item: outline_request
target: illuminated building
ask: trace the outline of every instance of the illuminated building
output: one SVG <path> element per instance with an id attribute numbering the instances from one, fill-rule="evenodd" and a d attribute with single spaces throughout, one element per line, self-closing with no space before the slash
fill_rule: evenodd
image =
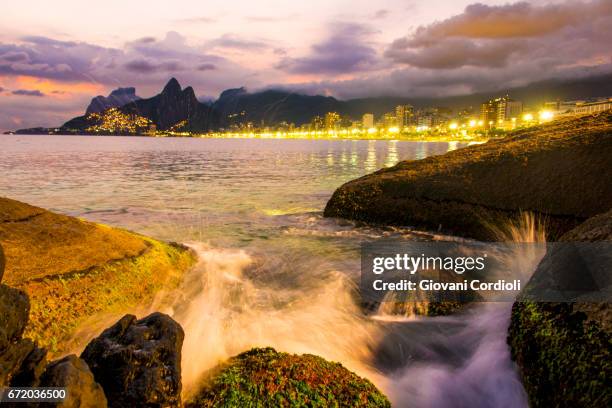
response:
<path id="1" fill-rule="evenodd" d="M 579 103 L 576 105 L 575 112 L 577 114 L 588 114 L 600 112 L 605 110 L 612 109 L 612 98 L 607 98 L 609 99 L 599 101 L 583 103 Z"/>
<path id="2" fill-rule="evenodd" d="M 375 127 L 374 126 L 374 115 L 371 113 L 367 113 L 362 116 L 362 124 L 363 128 L 367 129 Z"/>
<path id="3" fill-rule="evenodd" d="M 324 122 L 325 126 L 325 129 L 329 130 L 336 129 L 340 123 L 341 119 L 340 115 L 338 113 L 334 112 L 327 112 L 325 116 Z"/>
<path id="4" fill-rule="evenodd" d="M 397 118 L 394 112 L 388 112 L 383 115 L 383 125 L 386 129 L 387 128 L 397 127 Z"/>
<path id="5" fill-rule="evenodd" d="M 315 130 L 319 130 L 323 129 L 324 125 L 324 120 L 320 116 L 316 116 L 312 119 L 311 124 L 311 129 Z"/>
<path id="6" fill-rule="evenodd" d="M 503 127 L 504 124 L 514 118 L 520 117 L 522 113 L 522 102 L 513 100 L 508 96 L 492 99 L 486 102 L 481 105 L 481 113 L 480 118 L 487 128 L 498 127 Z"/>
<path id="7" fill-rule="evenodd" d="M 395 110 L 396 121 L 396 125 L 400 128 L 406 127 L 412 125 L 413 111 L 413 107 L 410 105 L 398 105 Z"/>
<path id="8" fill-rule="evenodd" d="M 147 118 L 134 114 L 124 113 L 117 108 L 111 108 L 101 113 L 92 113 L 87 116 L 87 121 L 93 124 L 85 129 L 89 133 L 120 134 L 138 134 L 148 132 L 152 129 L 153 122 Z"/>

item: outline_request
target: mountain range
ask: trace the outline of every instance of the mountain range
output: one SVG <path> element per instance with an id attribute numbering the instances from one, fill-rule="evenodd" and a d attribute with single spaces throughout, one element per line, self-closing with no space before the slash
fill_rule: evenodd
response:
<path id="1" fill-rule="evenodd" d="M 527 86 L 497 91 L 441 98 L 403 97 L 376 97 L 341 100 L 333 97 L 317 95 L 308 95 L 282 90 L 267 90 L 251 93 L 244 88 L 229 89 L 222 92 L 217 100 L 211 103 L 203 103 L 198 100 L 192 87 L 183 88 L 175 78 L 171 78 L 160 93 L 150 98 L 140 98 L 133 87 L 115 89 L 108 97 L 100 96 L 93 98 L 84 115 L 69 120 L 56 131 L 62 133 L 88 133 L 88 129 L 100 122 L 100 114 L 111 108 L 117 108 L 121 114 L 141 117 L 161 131 L 169 130 L 195 132 L 205 132 L 225 129 L 234 124 L 251 122 L 256 126 L 274 126 L 284 122 L 299 125 L 310 122 L 317 115 L 322 116 L 332 111 L 357 121 L 365 113 L 373 113 L 377 117 L 394 109 L 396 105 L 411 104 L 416 108 L 433 107 L 443 107 L 453 109 L 470 109 L 477 111 L 481 103 L 494 97 L 507 94 L 529 106 L 534 106 L 550 100 L 569 100 L 612 95 L 612 74 L 594 77 L 568 80 L 551 80 L 534 83 Z M 20 133 L 46 133 L 48 129 L 39 128 L 16 131 Z"/>

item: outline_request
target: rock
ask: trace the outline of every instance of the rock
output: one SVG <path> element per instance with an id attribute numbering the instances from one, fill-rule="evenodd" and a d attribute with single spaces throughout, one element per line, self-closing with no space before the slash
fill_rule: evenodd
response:
<path id="1" fill-rule="evenodd" d="M 609 302 L 569 302 L 565 303 L 522 301 L 514 303 L 508 337 L 512 356 L 518 366 L 532 407 L 566 406 L 577 407 L 612 406 L 612 390 L 609 381 L 612 376 L 612 308 Z M 587 221 L 563 236 L 561 241 L 612 241 L 612 210 Z M 550 281 L 550 276 L 565 276 L 562 264 L 550 259 L 560 255 L 556 252 L 549 252 L 542 261 L 525 289 L 529 293 L 530 286 Z M 580 271 L 581 278 L 590 271 Z"/>
<path id="2" fill-rule="evenodd" d="M 502 228 L 521 210 L 543 215 L 550 238 L 557 238 L 588 218 L 608 210 L 612 197 L 612 167 L 609 162 L 612 155 L 612 112 L 607 111 L 594 115 L 555 121 L 548 124 L 516 131 L 505 138 L 420 160 L 404 161 L 391 168 L 385 169 L 349 182 L 337 189 L 327 204 L 324 215 L 368 222 L 425 228 L 485 240 L 498 239 L 491 229 Z"/>
<path id="3" fill-rule="evenodd" d="M 0 282 L 2 281 L 3 273 L 4 275 L 5 263 L 5 259 L 4 252 L 1 244 L 0 246 Z"/>
<path id="4" fill-rule="evenodd" d="M 67 350 L 81 349 L 85 346 L 84 337 L 76 334 L 76 329 L 96 315 L 110 312 L 127 313 L 139 304 L 147 303 L 160 291 L 175 288 L 180 284 L 183 274 L 195 263 L 196 255 L 189 248 L 168 244 L 127 231 L 56 213 L 8 198 L 0 197 L 0 242 L 6 258 L 6 266 L 2 279 L 4 284 L 21 289 L 28 295 L 31 304 L 29 319 L 24 336 L 30 338 L 55 355 L 63 355 Z M 100 325 L 93 332 L 102 331 Z"/>
<path id="5" fill-rule="evenodd" d="M 277 352 L 271 348 L 255 348 L 232 358 L 226 363 L 213 370 L 212 375 L 203 385 L 197 395 L 185 404 L 185 408 L 215 407 L 219 406 L 234 407 L 309 406 L 374 407 L 390 407 L 390 401 L 370 381 L 359 377 L 345 368 L 341 364 L 327 361 L 317 356 L 308 354 L 298 355 Z"/>
<path id="6" fill-rule="evenodd" d="M 95 382 L 93 375 L 86 363 L 81 359 L 74 355 L 69 355 L 48 365 L 40 380 L 40 387 L 66 387 L 68 396 L 63 402 L 57 403 L 50 403 L 40 404 L 40 407 L 77 408 L 107 408 L 107 400 L 101 386 Z"/>
<path id="7" fill-rule="evenodd" d="M 29 302 L 27 296 L 22 291 L 0 284 L 0 386 L 9 384 L 12 377 L 17 372 L 28 355 L 34 348 L 34 343 L 26 339 L 21 338 L 28 320 L 29 308 Z"/>
<path id="8" fill-rule="evenodd" d="M 10 385 L 13 387 L 35 387 L 39 385 L 40 378 L 46 367 L 47 359 L 46 361 L 47 352 L 44 348 L 40 348 L 34 344 L 34 347 L 22 362 L 19 368 L 14 374 L 11 380 Z"/>
<path id="9" fill-rule="evenodd" d="M 142 237 L 123 230 L 106 227 L 72 217 L 59 214 L 0 196 L 0 237 L 7 261 L 7 265 L 4 278 L 6 285 L 21 286 L 29 281 L 86 271 L 121 259 L 135 257 L 143 253 L 147 248 L 147 244 Z"/>
<path id="10" fill-rule="evenodd" d="M 101 384 L 107 397 L 110 407 L 179 407 L 181 403 L 181 349 L 184 337 L 184 333 L 180 325 L 168 316 L 160 313 L 154 313 L 138 321 L 134 315 L 127 315 L 88 344 L 81 356 L 88 364 L 97 382 Z"/>

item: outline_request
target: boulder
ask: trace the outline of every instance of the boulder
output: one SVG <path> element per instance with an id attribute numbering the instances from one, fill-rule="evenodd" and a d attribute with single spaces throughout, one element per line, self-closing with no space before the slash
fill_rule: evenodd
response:
<path id="1" fill-rule="evenodd" d="M 82 349 L 85 345 L 83 337 L 77 335 L 76 330 L 97 315 L 107 313 L 127 313 L 139 305 L 151 301 L 159 291 L 175 288 L 180 284 L 182 276 L 196 261 L 196 253 L 187 248 L 158 241 L 138 234 L 56 213 L 8 198 L 0 197 L 0 241 L 6 262 L 2 283 L 23 290 L 29 297 L 31 306 L 28 323 L 24 335 L 56 355 L 64 355 L 68 350 Z"/>
<path id="2" fill-rule="evenodd" d="M 493 230 L 502 228 L 521 211 L 533 212 L 546 222 L 546 229 L 551 238 L 557 238 L 592 216 L 607 211 L 612 201 L 612 167 L 609 162 L 612 155 L 612 111 L 607 111 L 595 115 L 559 120 L 546 124 L 516 131 L 504 138 L 419 160 L 409 160 L 346 183 L 335 191 L 325 208 L 324 215 L 375 223 L 417 227 L 486 240 L 498 239 Z"/>
<path id="3" fill-rule="evenodd" d="M 89 343 L 80 357 L 86 361 L 94 375 L 95 380 L 102 385 L 110 407 L 179 407 L 181 403 L 181 349 L 184 337 L 184 333 L 180 325 L 163 313 L 154 313 L 138 321 L 134 315 L 126 315 L 115 324 Z"/>
<path id="4" fill-rule="evenodd" d="M 185 408 L 215 407 L 219 406 L 232 407 L 312 406 L 359 407 L 390 407 L 390 401 L 371 382 L 358 376 L 345 368 L 339 363 L 327 361 L 317 356 L 308 354 L 298 355 L 277 352 L 271 348 L 255 348 L 232 358 L 226 363 L 214 369 L 195 396 L 185 404 Z"/>
<path id="5" fill-rule="evenodd" d="M 14 387 L 35 387 L 39 385 L 39 380 L 46 367 L 47 361 L 47 352 L 45 348 L 40 348 L 34 343 L 34 348 L 30 351 L 12 377 L 10 385 Z"/>
<path id="6" fill-rule="evenodd" d="M 40 407 L 75 408 L 107 408 L 107 400 L 101 386 L 95 382 L 94 377 L 86 363 L 81 359 L 74 355 L 69 355 L 48 365 L 40 380 L 40 387 L 62 387 L 67 389 L 67 397 L 64 401 L 57 403 L 48 403 L 40 404 Z"/>
<path id="7" fill-rule="evenodd" d="M 579 407 L 612 406 L 612 389 L 609 382 L 612 377 L 612 308 L 610 302 L 537 302 L 522 299 L 513 305 L 508 337 L 512 357 L 517 364 L 532 407 L 570 406 Z M 612 210 L 592 218 L 561 237 L 561 241 L 575 242 L 580 241 L 587 242 L 612 241 Z M 532 279 L 526 286 L 525 291 L 529 293 L 532 286 L 545 282 L 550 286 L 559 285 L 550 278 L 570 279 L 561 262 L 555 262 L 555 257 L 563 256 L 557 251 L 549 251 L 538 267 Z M 580 280 L 596 271 L 573 271 Z M 608 277 L 610 272 L 608 263 Z"/>
<path id="8" fill-rule="evenodd" d="M 4 275 L 5 263 L 5 259 L 4 252 L 1 244 L 0 246 L 0 282 L 2 281 L 3 273 Z"/>
<path id="9" fill-rule="evenodd" d="M 10 384 L 11 379 L 20 368 L 23 362 L 35 348 L 34 342 L 21 338 L 28 320 L 29 308 L 29 302 L 26 294 L 19 290 L 0 284 L 0 386 L 6 385 Z"/>

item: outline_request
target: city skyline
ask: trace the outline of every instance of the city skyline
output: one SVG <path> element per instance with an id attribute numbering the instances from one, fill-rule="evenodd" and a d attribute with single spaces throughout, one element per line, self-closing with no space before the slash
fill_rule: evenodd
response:
<path id="1" fill-rule="evenodd" d="M 225 6 L 192 2 L 175 2 L 171 5 L 107 2 L 102 6 L 64 1 L 49 5 L 41 2 L 27 1 L 5 5 L 0 21 L 4 29 L 0 41 L 0 130 L 37 126 L 54 126 L 80 113 L 92 97 L 122 86 L 136 86 L 139 96 L 152 96 L 171 75 L 197 89 L 199 98 L 215 98 L 221 90 L 246 85 L 249 89 L 282 88 L 312 94 L 332 95 L 341 98 L 369 96 L 444 96 L 479 92 L 524 85 L 537 80 L 591 76 L 612 71 L 608 45 L 611 40 L 608 27 L 612 20 L 612 6 L 606 1 L 537 1 L 523 2 L 487 1 L 485 5 L 467 1 L 439 1 L 385 1 L 375 5 L 364 2 L 314 2 L 308 7 L 280 2 L 237 3 L 230 14 Z M 548 50 L 552 43 L 559 50 L 552 57 Z M 34 15 L 32 9 L 45 10 Z"/>

